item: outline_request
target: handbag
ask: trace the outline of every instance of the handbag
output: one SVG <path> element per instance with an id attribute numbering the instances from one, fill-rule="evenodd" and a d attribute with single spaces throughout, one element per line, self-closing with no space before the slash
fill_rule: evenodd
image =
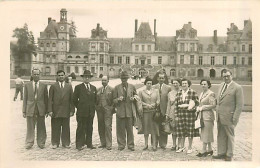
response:
<path id="1" fill-rule="evenodd" d="M 204 124 L 202 112 L 201 110 L 201 117 L 199 120 L 198 117 L 199 113 L 197 114 L 195 124 L 195 129 L 203 128 L 204 126 Z"/>
<path id="2" fill-rule="evenodd" d="M 153 115 L 153 120 L 158 123 L 162 123 L 164 118 L 161 113 L 160 106 L 158 105 L 156 105 L 154 114 Z"/>
<path id="3" fill-rule="evenodd" d="M 169 120 L 162 123 L 162 132 L 166 134 L 171 134 L 172 132 L 170 126 L 170 121 Z"/>

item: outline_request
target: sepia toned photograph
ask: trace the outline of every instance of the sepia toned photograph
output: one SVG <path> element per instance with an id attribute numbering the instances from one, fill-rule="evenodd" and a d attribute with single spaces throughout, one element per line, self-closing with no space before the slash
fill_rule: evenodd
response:
<path id="1" fill-rule="evenodd" d="M 5 72 L 9 82 L 4 94 L 9 96 L 7 109 L 8 127 L 4 127 L 7 145 L 3 149 L 7 149 L 5 162 L 10 162 L 11 158 L 25 166 L 32 166 L 31 161 L 77 161 L 89 161 L 106 165 L 104 161 L 114 164 L 138 163 L 140 168 L 145 163 L 152 167 L 162 164 L 165 168 L 170 162 L 179 164 L 188 163 L 225 165 L 229 163 L 240 166 L 245 163 L 250 167 L 260 166 L 257 149 L 254 156 L 254 151 L 258 137 L 253 128 L 258 116 L 254 115 L 253 100 L 253 83 L 257 80 L 253 74 L 258 72 L 254 51 L 257 46 L 255 42 L 258 32 L 254 31 L 258 21 L 255 13 L 259 6 L 258 1 L 182 1 L 121 1 L 41 2 L 1 2 L 1 17 L 7 25 L 4 29 L 5 44 L 8 48 L 5 66 L 9 73 Z"/>

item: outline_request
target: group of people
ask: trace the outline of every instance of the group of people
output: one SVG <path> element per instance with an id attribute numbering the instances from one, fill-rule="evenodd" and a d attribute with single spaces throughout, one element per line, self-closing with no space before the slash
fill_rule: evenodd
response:
<path id="1" fill-rule="evenodd" d="M 218 150 L 218 155 L 212 157 L 215 159 L 224 159 L 231 162 L 234 149 L 234 129 L 238 122 L 243 105 L 243 92 L 242 87 L 232 80 L 232 72 L 228 70 L 224 70 L 222 74 L 224 81 L 220 86 L 217 96 L 214 92 L 210 90 L 211 84 L 209 80 L 202 79 L 200 83 L 202 91 L 199 97 L 197 92 L 190 88 L 191 84 L 190 80 L 186 79 L 177 79 L 171 80 L 172 87 L 166 83 L 167 76 L 164 72 L 160 72 L 157 77 L 158 83 L 153 86 L 153 79 L 147 77 L 144 82 L 145 88 L 137 93 L 135 86 L 128 83 L 129 75 L 126 70 L 120 73 L 121 83 L 113 88 L 108 85 L 110 79 L 106 76 L 102 76 L 102 87 L 98 89 L 90 83 L 92 75 L 89 70 L 85 70 L 82 76 L 83 82 L 75 87 L 74 92 L 71 85 L 65 82 L 65 73 L 62 69 L 57 72 L 57 82 L 50 87 L 48 95 L 47 85 L 39 81 L 40 70 L 34 68 L 32 75 L 33 81 L 26 84 L 24 89 L 23 110 L 23 115 L 27 120 L 27 125 L 26 148 L 28 149 L 32 147 L 34 143 L 34 136 L 35 124 L 37 124 L 37 143 L 40 148 L 44 148 L 46 139 L 45 116 L 51 116 L 51 141 L 53 149 L 59 147 L 61 138 L 62 147 L 70 148 L 70 119 L 74 114 L 76 109 L 77 130 L 76 131 L 76 148 L 81 151 L 86 147 L 92 149 L 97 148 L 92 144 L 93 122 L 96 110 L 98 122 L 98 131 L 100 139 L 100 148 L 112 149 L 112 122 L 113 114 L 116 113 L 116 130 L 118 150 L 123 150 L 127 147 L 131 151 L 135 150 L 133 127 L 137 114 L 141 118 L 144 137 L 145 142 L 143 150 L 148 150 L 148 138 L 150 133 L 153 152 L 157 150 L 158 146 L 164 150 L 166 149 L 168 136 L 163 130 L 163 124 L 154 120 L 154 114 L 159 110 L 164 121 L 170 123 L 173 143 L 172 150 L 178 153 L 185 151 L 185 138 L 188 137 L 189 144 L 187 150 L 187 154 L 192 153 L 192 143 L 194 137 L 200 137 L 203 144 L 202 151 L 196 155 L 199 157 L 204 157 L 213 154 L 211 143 L 214 141 L 213 134 L 213 129 L 215 117 L 214 111 L 216 111 L 218 132 L 217 142 Z M 195 128 L 195 121 L 199 119 L 204 123 L 200 130 Z M 137 101 L 141 104 L 141 109 L 136 107 Z"/>

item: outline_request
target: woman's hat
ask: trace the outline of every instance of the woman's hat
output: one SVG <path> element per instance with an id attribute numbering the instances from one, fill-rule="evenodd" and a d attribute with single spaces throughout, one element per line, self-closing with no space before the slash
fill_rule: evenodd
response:
<path id="1" fill-rule="evenodd" d="M 120 77 L 122 79 L 128 79 L 129 77 L 129 75 L 127 71 L 122 71 Z"/>
<path id="2" fill-rule="evenodd" d="M 85 70 L 83 74 L 84 75 L 79 75 L 82 77 L 86 76 L 90 77 L 94 77 L 93 76 L 89 70 Z"/>

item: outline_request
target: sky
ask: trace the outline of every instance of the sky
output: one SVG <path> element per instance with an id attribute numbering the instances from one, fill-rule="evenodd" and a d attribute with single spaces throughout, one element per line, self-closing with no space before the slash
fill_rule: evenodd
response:
<path id="1" fill-rule="evenodd" d="M 65 7 L 68 11 L 67 16 L 69 21 L 73 20 L 77 27 L 77 37 L 81 37 L 86 38 L 90 37 L 91 30 L 95 28 L 98 22 L 104 30 L 108 30 L 108 38 L 120 37 L 130 38 L 134 36 L 135 19 L 138 19 L 138 25 L 139 27 L 141 22 L 149 22 L 152 32 L 153 32 L 154 19 L 158 20 L 156 28 L 158 36 L 175 36 L 177 30 L 182 28 L 185 23 L 192 22 L 192 27 L 197 30 L 198 36 L 213 36 L 213 31 L 217 30 L 219 36 L 226 36 L 227 30 L 233 22 L 239 29 L 243 29 L 244 20 L 251 19 L 253 23 L 252 5 L 246 1 L 216 1 L 218 2 L 210 1 L 187 1 L 183 2 L 179 1 L 143 1 L 139 2 L 135 1 L 124 2 L 116 1 L 109 1 L 109 3 L 102 1 L 61 3 L 51 2 L 36 2 L 7 4 L 7 9 L 4 14 L 6 20 L 9 26 L 8 28 L 8 32 L 12 37 L 12 31 L 17 27 L 22 27 L 24 23 L 27 23 L 29 28 L 33 33 L 36 39 L 40 36 L 40 32 L 46 29 L 48 17 L 60 21 L 60 10 Z"/>

